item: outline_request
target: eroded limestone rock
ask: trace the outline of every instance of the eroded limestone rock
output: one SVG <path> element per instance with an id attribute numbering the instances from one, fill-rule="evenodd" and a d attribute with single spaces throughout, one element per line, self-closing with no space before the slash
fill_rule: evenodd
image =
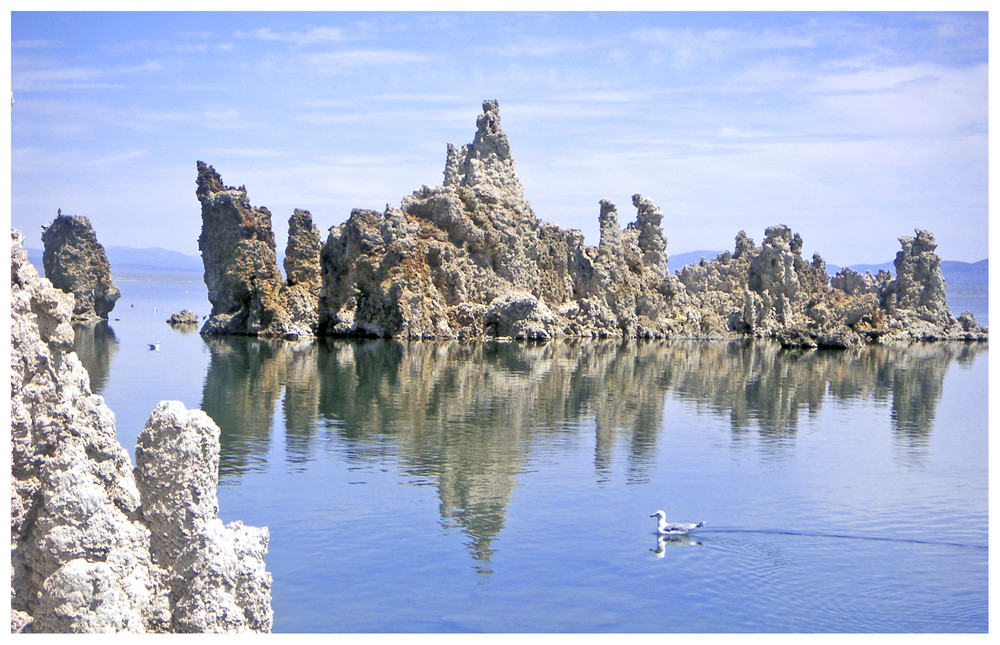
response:
<path id="1" fill-rule="evenodd" d="M 216 632 L 269 631 L 273 620 L 270 604 L 271 576 L 265 571 L 263 559 L 268 541 L 268 529 L 244 526 L 240 521 L 223 526 L 218 514 L 219 427 L 201 410 L 187 410 L 179 401 L 163 401 L 154 409 L 138 438 L 136 448 L 136 484 L 142 499 L 141 518 L 150 531 L 150 553 L 153 562 L 166 572 L 164 586 L 169 589 L 170 632 Z"/>
<path id="2" fill-rule="evenodd" d="M 21 626 L 31 631 L 55 631 L 93 627 L 142 632 L 154 585 L 149 574 L 148 531 L 132 518 L 140 503 L 126 451 L 115 440 L 114 417 L 101 398 L 90 392 L 88 374 L 72 350 L 73 332 L 70 323 L 74 297 L 53 288 L 28 262 L 20 233 L 12 231 L 11 270 L 11 444 L 12 450 L 11 541 L 12 609 L 32 618 L 30 624 Z M 71 611 L 85 601 L 95 615 L 75 623 Z"/>
<path id="3" fill-rule="evenodd" d="M 314 225 L 310 211 L 296 209 L 289 220 L 288 238 L 283 264 L 286 278 L 289 315 L 298 325 L 306 327 L 311 333 L 315 332 L 318 319 L 318 303 L 322 283 L 320 265 L 321 240 L 318 228 Z"/>
<path id="4" fill-rule="evenodd" d="M 187 453 L 183 462 L 172 459 L 173 468 L 139 470 L 145 489 L 161 491 L 152 497 L 139 490 L 126 450 L 116 441 L 114 416 L 101 397 L 91 393 L 89 375 L 72 349 L 74 337 L 71 319 L 74 297 L 55 288 L 29 264 L 20 233 L 12 230 L 11 272 L 11 630 L 21 632 L 163 632 L 181 628 L 176 595 L 232 596 L 244 615 L 242 623 L 216 621 L 210 612 L 193 613 L 182 621 L 186 631 L 269 630 L 269 579 L 263 563 L 267 529 L 226 528 L 225 539 L 205 537 L 221 533 L 209 512 L 195 512 L 206 505 L 217 504 L 213 481 L 197 490 L 198 503 L 189 503 L 191 473 L 210 469 L 211 445 L 198 454 Z M 194 531 L 180 547 L 189 554 L 170 563 L 152 547 L 150 526 L 142 519 L 147 507 L 152 515 L 156 500 L 167 496 L 177 502 L 174 515 L 205 517 L 206 532 Z M 208 423 L 203 413 L 190 413 L 196 420 L 177 425 L 174 435 L 161 436 L 160 456 L 167 458 L 178 453 L 170 441 L 185 443 Z M 186 574 L 193 559 L 202 562 L 193 576 Z"/>
<path id="5" fill-rule="evenodd" d="M 680 334 L 707 337 L 734 337 L 748 335 L 778 339 L 783 345 L 810 347 L 849 347 L 865 343 L 899 340 L 986 340 L 988 331 L 968 316 L 960 323 L 953 318 L 945 297 L 944 282 L 931 233 L 919 231 L 916 239 L 906 236 L 899 239 L 903 247 L 896 259 L 897 278 L 882 270 L 877 277 L 844 269 L 831 279 L 827 276 L 825 263 L 817 253 L 809 263 L 801 257 L 802 239 L 784 226 L 773 226 L 766 230 L 764 243 L 758 248 L 742 231 L 737 239 L 736 251 L 680 269 L 676 277 L 685 288 L 676 300 L 688 319 L 675 328 Z"/>
<path id="6" fill-rule="evenodd" d="M 219 174 L 212 167 L 198 161 L 197 193 L 202 209 L 202 229 L 199 239 L 209 300 L 212 304 L 212 311 L 202 330 L 205 335 L 218 333 L 281 336 L 291 330 L 291 321 L 287 312 L 284 282 L 277 267 L 274 236 L 271 227 L 271 213 L 265 208 L 251 206 L 244 186 L 236 188 L 224 185 Z"/>
<path id="7" fill-rule="evenodd" d="M 600 250 L 585 246 L 582 233 L 539 221 L 526 200 L 495 101 L 485 101 L 472 144 L 448 147 L 442 186 L 424 187 L 404 199 L 400 209 L 388 207 L 384 212 L 356 209 L 346 223 L 331 229 L 321 255 L 323 283 L 319 307 L 318 333 L 431 338 L 498 336 L 540 339 L 569 334 L 579 336 L 666 335 L 660 319 L 671 297 L 661 213 L 651 201 L 637 195 L 632 200 L 638 212 L 636 220 L 621 231 L 613 204 L 602 202 L 602 245 Z M 633 292 L 641 283 L 643 293 Z"/>
<path id="8" fill-rule="evenodd" d="M 940 269 L 940 260 L 935 251 L 937 245 L 932 232 L 916 229 L 916 237 L 902 236 L 899 239 L 902 249 L 897 253 L 894 263 L 896 278 L 888 287 L 884 300 L 890 312 L 897 315 L 910 315 L 925 321 L 945 326 L 951 324 L 954 320 L 947 303 L 944 279 Z"/>
<path id="9" fill-rule="evenodd" d="M 236 188 L 223 184 L 220 176 L 212 167 L 198 161 L 197 193 L 202 207 L 202 230 L 199 239 L 212 313 L 202 329 L 202 334 L 232 334 L 294 338 L 313 335 L 316 327 L 319 290 L 319 235 L 308 212 L 296 209 L 289 221 L 289 235 L 284 264 L 289 280 L 283 278 L 277 266 L 275 242 L 269 209 L 251 206 L 244 186 Z"/>
<path id="10" fill-rule="evenodd" d="M 803 238 L 783 224 L 769 227 L 759 248 L 743 230 L 737 236 L 734 250 L 669 275 L 662 213 L 650 199 L 634 194 L 635 220 L 621 228 L 616 207 L 609 199 L 599 202 L 600 241 L 598 247 L 586 247 L 582 233 L 540 221 L 525 197 L 496 101 L 485 101 L 472 143 L 457 147 L 448 143 L 442 186 L 423 187 L 403 199 L 399 209 L 388 205 L 383 212 L 356 208 L 345 223 L 332 228 L 319 253 L 319 287 L 314 269 L 316 239 L 303 210 L 292 216 L 286 262 L 287 286 L 268 286 L 287 304 L 275 308 L 271 320 L 297 319 L 319 335 L 350 335 L 409 338 L 472 338 L 498 336 L 540 340 L 559 336 L 715 339 L 776 338 L 790 345 L 845 347 L 884 340 L 985 339 L 987 331 L 968 316 L 958 323 L 948 309 L 933 236 L 920 230 L 915 238 L 902 237 L 896 279 L 884 271 L 875 276 L 843 270 L 830 281 L 823 257 L 802 258 Z M 222 186 L 214 172 L 202 183 Z M 240 202 L 246 193 L 226 188 Z M 295 288 L 303 296 L 288 301 Z M 258 326 L 245 333 L 266 333 Z"/>
<path id="11" fill-rule="evenodd" d="M 45 275 L 55 287 L 74 296 L 73 317 L 84 320 L 106 318 L 121 295 L 112 278 L 110 265 L 104 248 L 97 240 L 96 234 L 88 218 L 74 215 L 62 215 L 61 211 L 51 225 L 43 228 L 42 241 L 44 246 L 43 265 Z"/>

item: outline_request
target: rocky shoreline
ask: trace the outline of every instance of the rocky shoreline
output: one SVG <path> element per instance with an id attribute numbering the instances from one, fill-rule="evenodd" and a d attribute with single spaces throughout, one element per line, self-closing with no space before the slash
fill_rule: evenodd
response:
<path id="1" fill-rule="evenodd" d="M 599 246 L 585 246 L 583 234 L 540 221 L 525 197 L 495 101 L 485 101 L 472 144 L 447 147 L 443 185 L 422 188 L 381 212 L 356 208 L 345 223 L 331 228 L 323 245 L 307 211 L 296 210 L 291 219 L 284 280 L 277 266 L 270 211 L 250 204 L 245 187 L 226 187 L 214 168 L 198 161 L 197 195 L 202 206 L 201 246 L 212 312 L 202 329 L 203 334 L 242 334 L 266 337 L 361 336 L 407 339 L 502 338 L 543 341 L 559 337 L 713 339 L 773 338 L 790 347 L 844 347 L 895 341 L 987 341 L 988 331 L 967 312 L 956 318 L 949 309 L 933 234 L 922 230 L 899 238 L 902 247 L 895 261 L 896 277 L 843 270 L 830 279 L 822 257 L 802 258 L 803 239 L 784 225 L 769 226 L 759 247 L 741 230 L 733 250 L 670 275 L 662 213 L 649 198 L 632 196 L 636 217 L 622 229 L 615 204 L 601 200 Z"/>
<path id="2" fill-rule="evenodd" d="M 135 469 L 115 435 L 115 417 L 101 396 L 91 393 L 89 376 L 73 350 L 74 296 L 56 288 L 28 262 L 21 233 L 11 230 L 11 633 L 178 632 L 269 632 L 272 624 L 271 575 L 264 567 L 269 531 L 235 522 L 224 525 L 218 516 L 219 427 L 201 410 L 186 410 L 180 402 L 163 401 L 154 409 L 138 438 Z"/>

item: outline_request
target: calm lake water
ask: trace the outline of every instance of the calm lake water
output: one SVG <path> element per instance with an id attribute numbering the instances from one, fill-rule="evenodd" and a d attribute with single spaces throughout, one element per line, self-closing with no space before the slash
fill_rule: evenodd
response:
<path id="1" fill-rule="evenodd" d="M 984 632 L 988 630 L 988 464 L 987 345 L 928 344 L 849 351 L 791 351 L 769 343 L 556 342 L 545 344 L 356 341 L 270 342 L 241 338 L 203 340 L 195 330 L 172 330 L 164 320 L 185 307 L 204 315 L 210 311 L 202 284 L 119 282 L 123 294 L 108 325 L 78 330 L 77 348 L 94 384 L 116 414 L 119 439 L 129 451 L 156 402 L 172 398 L 206 410 L 222 428 L 220 503 L 223 520 L 269 527 L 275 632 Z M 651 514 L 662 507 L 672 521 L 707 521 L 689 540 L 659 541 Z"/>

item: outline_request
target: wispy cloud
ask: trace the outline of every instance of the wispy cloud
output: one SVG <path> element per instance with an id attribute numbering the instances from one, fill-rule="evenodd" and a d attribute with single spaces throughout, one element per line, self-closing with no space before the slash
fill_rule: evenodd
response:
<path id="1" fill-rule="evenodd" d="M 237 38 L 290 43 L 297 45 L 308 45 L 320 43 L 340 43 L 349 39 L 343 28 L 322 26 L 303 31 L 290 31 L 280 32 L 268 27 L 247 31 L 239 31 L 235 34 Z"/>
<path id="2" fill-rule="evenodd" d="M 46 39 L 22 39 L 18 40 L 11 40 L 11 46 L 12 50 L 25 49 L 38 49 L 51 47 L 55 45 L 54 41 Z"/>
<path id="3" fill-rule="evenodd" d="M 936 84 L 952 73 L 948 68 L 935 65 L 920 64 L 916 65 L 885 67 L 887 66 L 869 66 L 848 71 L 831 73 L 816 79 L 806 87 L 809 92 L 838 94 L 842 93 L 862 94 L 877 92 L 897 92 L 916 85 Z"/>
<path id="4" fill-rule="evenodd" d="M 139 39 L 116 42 L 103 43 L 100 48 L 102 52 L 110 55 L 123 56 L 177 54 L 227 53 L 235 51 L 236 47 L 232 42 L 214 37 L 210 34 L 197 32 L 185 34 L 173 39 Z"/>
<path id="5" fill-rule="evenodd" d="M 406 124 L 405 128 L 411 128 L 416 124 L 452 124 L 469 120 L 469 110 L 458 108 L 428 109 L 373 109 L 355 105 L 351 111 L 346 111 L 342 108 L 334 111 L 305 112 L 292 117 L 295 121 L 314 124 L 369 124 L 373 127 L 385 128 L 390 124 Z"/>
<path id="6" fill-rule="evenodd" d="M 594 39 L 561 38 L 534 36 L 523 36 L 518 40 L 505 43 L 484 45 L 482 49 L 484 54 L 513 58 L 526 57 L 524 58 L 545 57 L 570 54 L 583 51 L 595 46 Z"/>
<path id="7" fill-rule="evenodd" d="M 666 53 L 673 63 L 680 66 L 697 65 L 709 60 L 730 59 L 752 53 L 808 49 L 816 46 L 814 38 L 790 32 L 771 30 L 756 31 L 719 28 L 699 30 L 687 28 L 682 29 L 654 27 L 633 30 L 629 37 L 633 42 Z"/>
<path id="8" fill-rule="evenodd" d="M 177 43 L 172 46 L 173 51 L 181 53 L 192 53 L 196 54 L 209 53 L 227 53 L 235 51 L 235 44 L 228 42 L 216 42 L 212 43 Z"/>
<path id="9" fill-rule="evenodd" d="M 63 66 L 53 63 L 44 63 L 33 66 L 28 65 L 17 68 L 12 74 L 12 86 L 15 91 L 49 91 L 65 89 L 104 89 L 125 87 L 122 77 L 138 74 L 163 71 L 162 65 L 155 61 L 148 61 L 142 64 L 109 68 L 78 66 Z"/>
<path id="10" fill-rule="evenodd" d="M 405 102 L 410 103 L 414 102 L 429 103 L 455 103 L 463 99 L 460 94 L 407 92 L 409 93 L 397 93 L 379 94 L 369 97 L 373 100 L 391 102 Z"/>
<path id="11" fill-rule="evenodd" d="M 62 171 L 78 169 L 101 167 L 109 167 L 124 164 L 149 155 L 149 150 L 130 148 L 120 150 L 110 151 L 100 155 L 93 155 L 90 151 L 78 150 L 68 150 L 56 152 L 35 146 L 29 146 L 21 148 L 15 148 L 11 150 L 12 164 L 19 172 L 32 173 L 44 173 L 56 168 Z"/>
<path id="12" fill-rule="evenodd" d="M 24 124 L 17 122 L 20 135 L 30 135 L 37 129 L 49 134 L 77 138 L 82 136 L 101 137 L 106 132 L 151 132 L 182 124 L 217 130 L 243 129 L 256 127 L 241 111 L 228 105 L 193 105 L 185 108 L 159 109 L 152 107 L 139 107 L 87 101 L 51 100 L 30 98 L 17 102 L 15 110 L 23 110 L 35 119 Z"/>
<path id="13" fill-rule="evenodd" d="M 264 148 L 213 148 L 206 151 L 215 158 L 231 157 L 254 158 L 269 158 L 288 157 L 287 151 Z"/>
<path id="14" fill-rule="evenodd" d="M 303 61 L 318 72 L 335 73 L 346 71 L 353 71 L 365 67 L 381 67 L 427 63 L 437 60 L 435 56 L 413 51 L 389 49 L 353 49 L 348 50 L 310 54 L 303 56 Z"/>

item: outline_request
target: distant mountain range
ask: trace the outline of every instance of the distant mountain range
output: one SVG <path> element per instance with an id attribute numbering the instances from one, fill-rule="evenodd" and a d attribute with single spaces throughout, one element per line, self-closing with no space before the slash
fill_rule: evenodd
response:
<path id="1" fill-rule="evenodd" d="M 186 282 L 191 281 L 199 282 L 203 280 L 203 264 L 200 256 L 186 254 L 158 247 L 144 248 L 140 249 L 128 247 L 106 247 L 105 251 L 108 257 L 114 279 L 152 281 L 159 279 L 167 279 Z M 42 262 L 43 250 L 28 248 L 28 259 L 38 270 L 40 274 L 44 274 Z"/>
<path id="2" fill-rule="evenodd" d="M 179 252 L 157 247 L 139 249 L 127 247 L 106 247 L 106 253 L 113 268 L 134 269 L 158 269 L 162 270 L 203 272 L 202 258 L 198 255 L 187 255 Z"/>
<path id="3" fill-rule="evenodd" d="M 140 249 L 128 247 L 105 247 L 114 278 L 144 280 L 152 280 L 160 277 L 186 281 L 201 281 L 203 277 L 203 264 L 200 256 L 186 254 L 158 247 Z M 974 263 L 943 260 L 941 264 L 949 295 L 988 295 L 988 258 Z M 722 251 L 701 250 L 692 252 L 673 254 L 668 257 L 672 273 L 689 264 L 698 262 L 703 258 L 711 260 L 717 257 Z M 889 261 L 881 264 L 862 264 L 852 265 L 848 267 L 861 273 L 869 271 L 876 275 L 880 269 L 894 273 L 893 263 Z M 42 250 L 28 248 L 29 261 L 42 273 Z M 828 274 L 833 275 L 840 270 L 840 266 L 827 264 Z"/>

